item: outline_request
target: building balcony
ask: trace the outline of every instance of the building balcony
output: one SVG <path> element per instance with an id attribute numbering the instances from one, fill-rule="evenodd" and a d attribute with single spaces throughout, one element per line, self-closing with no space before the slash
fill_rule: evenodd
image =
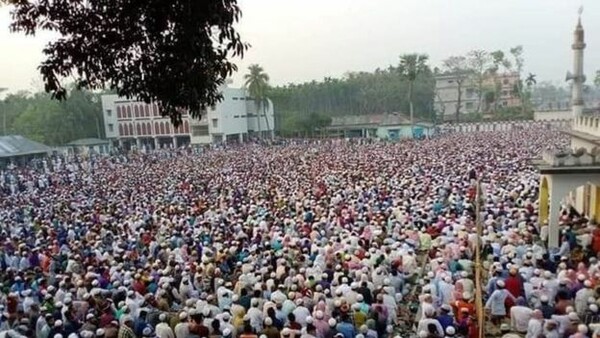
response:
<path id="1" fill-rule="evenodd" d="M 598 139 L 600 139 L 600 117 L 594 116 L 580 116 L 574 120 L 572 128 L 574 132 L 584 133 L 593 136 Z"/>

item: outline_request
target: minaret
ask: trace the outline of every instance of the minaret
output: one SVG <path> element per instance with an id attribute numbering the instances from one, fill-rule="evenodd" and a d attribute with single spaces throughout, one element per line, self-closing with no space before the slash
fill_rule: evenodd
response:
<path id="1" fill-rule="evenodd" d="M 583 84 L 585 81 L 585 76 L 583 71 L 584 51 L 586 45 L 584 41 L 584 30 L 581 23 L 581 19 L 582 7 L 579 11 L 579 16 L 578 23 L 574 32 L 574 43 L 572 44 L 573 56 L 574 54 L 573 74 L 567 78 L 572 80 L 572 113 L 574 118 L 582 114 L 584 105 L 583 98 Z"/>

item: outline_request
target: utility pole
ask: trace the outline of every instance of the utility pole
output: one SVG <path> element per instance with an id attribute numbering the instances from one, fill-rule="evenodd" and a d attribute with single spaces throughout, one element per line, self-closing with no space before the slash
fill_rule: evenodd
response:
<path id="1" fill-rule="evenodd" d="M 476 184 L 475 213 L 476 211 L 475 222 L 477 234 L 475 257 L 475 280 L 476 286 L 475 291 L 477 320 L 478 324 L 479 337 L 484 337 L 485 329 L 485 317 L 483 305 L 482 284 L 482 260 L 481 256 L 482 232 L 481 208 L 482 200 L 482 190 L 479 178 L 475 183 Z"/>
<path id="2" fill-rule="evenodd" d="M 4 107 L 4 102 L 2 102 L 2 106 L 3 122 L 3 129 L 2 136 L 6 136 L 6 107 Z M 4 88 L 0 87 L 0 94 L 3 92 L 8 90 L 8 88 Z"/>

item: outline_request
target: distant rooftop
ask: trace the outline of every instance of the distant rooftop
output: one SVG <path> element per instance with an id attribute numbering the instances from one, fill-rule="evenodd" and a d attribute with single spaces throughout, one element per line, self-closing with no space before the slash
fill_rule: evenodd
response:
<path id="1" fill-rule="evenodd" d="M 9 135 L 7 136 L 0 136 L 0 158 L 5 158 L 21 156 L 39 154 L 51 152 L 51 148 L 45 145 L 31 140 L 24 137 L 20 135 Z"/>
<path id="2" fill-rule="evenodd" d="M 334 127 L 351 127 L 349 126 L 364 127 L 390 126 L 399 125 L 410 125 L 410 118 L 401 113 L 385 113 L 383 114 L 359 115 L 349 115 L 332 117 L 331 126 Z M 416 125 L 429 126 L 432 124 L 415 119 L 414 122 Z"/>
<path id="3" fill-rule="evenodd" d="M 66 145 L 71 146 L 91 146 L 108 144 L 109 142 L 106 140 L 99 139 L 95 138 L 85 138 L 83 139 L 79 139 L 71 142 Z"/>

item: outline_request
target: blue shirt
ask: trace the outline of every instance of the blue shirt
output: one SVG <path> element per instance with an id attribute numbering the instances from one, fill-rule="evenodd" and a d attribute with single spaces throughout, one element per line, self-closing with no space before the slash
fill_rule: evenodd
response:
<path id="1" fill-rule="evenodd" d="M 353 325 L 347 322 L 342 322 L 337 325 L 336 330 L 344 335 L 344 338 L 354 338 L 356 334 L 355 330 Z"/>
<path id="2" fill-rule="evenodd" d="M 453 326 L 454 322 L 454 321 L 453 317 L 447 314 L 442 314 L 437 318 L 445 333 L 446 328 L 450 326 Z"/>

